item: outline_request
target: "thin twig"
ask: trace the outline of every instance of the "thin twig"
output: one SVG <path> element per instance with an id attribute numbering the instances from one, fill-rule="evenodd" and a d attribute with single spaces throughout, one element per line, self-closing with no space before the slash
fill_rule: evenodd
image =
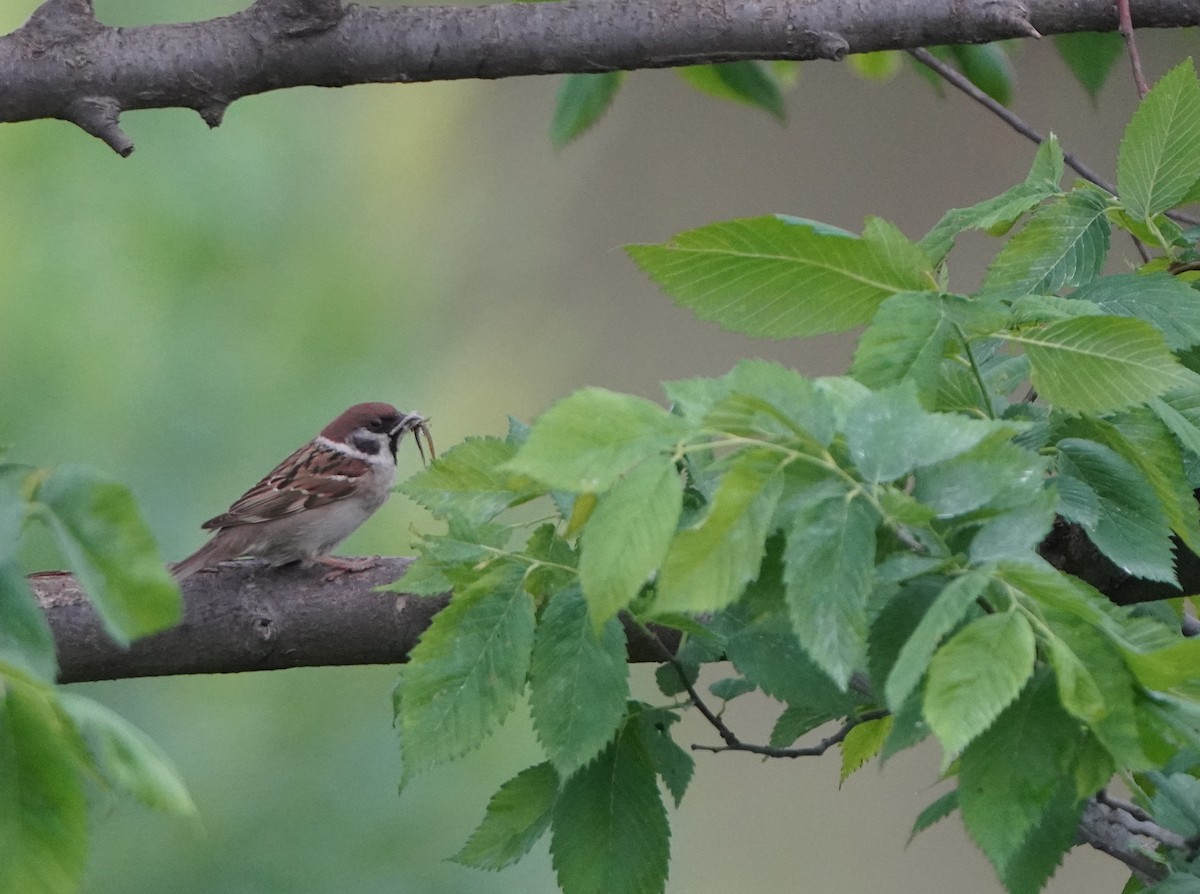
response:
<path id="1" fill-rule="evenodd" d="M 1116 0 L 1118 15 L 1118 30 L 1125 42 L 1136 88 L 1140 98 L 1144 99 L 1149 90 L 1141 65 L 1140 57 L 1135 40 L 1129 0 Z"/>
<path id="2" fill-rule="evenodd" d="M 710 746 L 695 744 L 691 746 L 692 750 L 712 752 L 738 751 L 752 753 L 767 757 L 790 758 L 822 755 L 835 745 L 841 743 L 854 728 L 863 723 L 883 718 L 890 713 L 885 709 L 876 709 L 849 719 L 836 732 L 812 746 L 796 748 L 784 748 L 746 743 L 736 740 L 723 746 Z"/>
<path id="3" fill-rule="evenodd" d="M 989 96 L 958 71 L 942 62 L 926 50 L 920 48 L 906 50 L 912 57 L 935 72 L 943 79 L 992 112 L 1020 134 L 1039 145 L 1046 141 L 1046 137 L 1009 109 Z M 1064 150 L 1063 155 L 1064 162 L 1081 176 L 1110 193 L 1117 195 L 1116 186 L 1103 178 L 1073 154 Z M 1175 220 L 1190 225 L 1200 224 L 1200 219 L 1183 213 L 1172 211 L 1167 215 Z"/>

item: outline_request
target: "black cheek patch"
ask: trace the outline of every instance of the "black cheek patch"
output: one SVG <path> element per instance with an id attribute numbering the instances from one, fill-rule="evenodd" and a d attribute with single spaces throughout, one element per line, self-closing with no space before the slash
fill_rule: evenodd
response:
<path id="1" fill-rule="evenodd" d="M 355 448 L 364 454 L 369 455 L 375 455 L 379 453 L 380 447 L 379 442 L 375 439 L 359 435 L 352 436 L 352 443 Z"/>

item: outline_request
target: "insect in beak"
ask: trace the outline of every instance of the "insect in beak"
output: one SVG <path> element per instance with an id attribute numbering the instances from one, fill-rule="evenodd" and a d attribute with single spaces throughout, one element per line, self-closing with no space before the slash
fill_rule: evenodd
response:
<path id="1" fill-rule="evenodd" d="M 436 459 L 436 453 L 428 425 L 429 419 L 417 413 L 410 413 L 403 416 L 400 422 L 391 434 L 398 441 L 406 432 L 413 432 L 415 442 L 424 464 L 427 464 L 428 460 Z M 429 450 L 429 457 L 427 461 L 424 447 L 421 441 L 422 435 Z"/>

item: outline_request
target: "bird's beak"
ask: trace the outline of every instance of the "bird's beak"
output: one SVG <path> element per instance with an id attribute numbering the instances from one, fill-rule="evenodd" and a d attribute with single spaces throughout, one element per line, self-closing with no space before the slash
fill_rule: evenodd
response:
<path id="1" fill-rule="evenodd" d="M 406 413 L 390 434 L 397 444 L 406 432 L 414 432 L 414 437 L 418 450 L 422 457 L 423 463 L 427 462 L 424 447 L 421 441 L 422 434 L 429 449 L 429 459 L 436 459 L 436 454 L 433 442 L 430 434 L 428 425 L 429 419 L 418 413 Z"/>

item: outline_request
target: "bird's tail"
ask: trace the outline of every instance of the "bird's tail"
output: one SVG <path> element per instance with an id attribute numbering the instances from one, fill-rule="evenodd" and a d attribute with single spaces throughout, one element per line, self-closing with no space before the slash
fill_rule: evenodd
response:
<path id="1" fill-rule="evenodd" d="M 219 551 L 216 546 L 216 538 L 212 538 L 198 550 L 183 560 L 171 566 L 171 572 L 178 584 L 202 569 L 215 564 L 224 557 L 217 555 Z"/>

